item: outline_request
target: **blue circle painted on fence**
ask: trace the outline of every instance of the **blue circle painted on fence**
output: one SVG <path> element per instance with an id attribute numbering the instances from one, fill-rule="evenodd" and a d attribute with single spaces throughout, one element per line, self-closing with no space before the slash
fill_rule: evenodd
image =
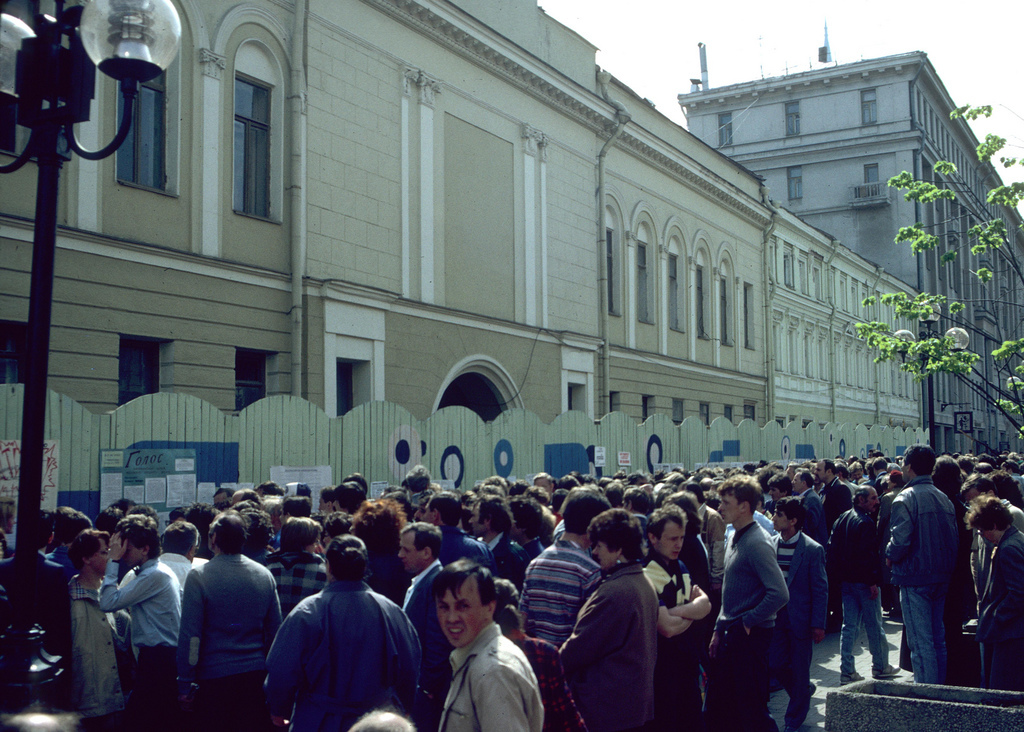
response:
<path id="1" fill-rule="evenodd" d="M 398 464 L 403 465 L 407 464 L 409 462 L 411 455 L 411 449 L 407 440 L 401 439 L 395 446 L 395 458 Z"/>
<path id="2" fill-rule="evenodd" d="M 839 443 L 839 452 L 842 456 L 846 457 L 846 446 L 845 439 L 841 439 Z"/>
<path id="3" fill-rule="evenodd" d="M 663 463 L 663 446 L 659 437 L 655 434 L 650 437 L 647 444 L 646 453 L 648 471 L 651 473 L 655 472 L 653 465 L 656 463 Z"/>
<path id="4" fill-rule="evenodd" d="M 421 455 L 426 455 L 427 449 L 427 447 L 426 442 L 421 440 L 420 444 L 421 448 Z"/>
<path id="5" fill-rule="evenodd" d="M 791 452 L 790 437 L 786 435 L 782 437 L 781 448 L 781 459 L 784 464 L 790 460 L 790 450 Z"/>
<path id="6" fill-rule="evenodd" d="M 504 478 L 508 478 L 512 472 L 514 461 L 513 449 L 511 443 L 506 439 L 501 439 L 495 445 L 493 460 L 496 473 Z"/>
<path id="7" fill-rule="evenodd" d="M 460 487 L 464 476 L 464 459 L 458 447 L 454 446 L 448 446 L 442 454 L 440 462 L 441 475 L 443 479 L 450 480 L 454 482 L 456 488 Z M 448 464 L 451 459 L 454 464 Z"/>

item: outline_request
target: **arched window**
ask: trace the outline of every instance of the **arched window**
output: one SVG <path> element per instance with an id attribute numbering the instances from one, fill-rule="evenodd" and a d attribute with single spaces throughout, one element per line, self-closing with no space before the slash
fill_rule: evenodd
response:
<path id="1" fill-rule="evenodd" d="M 682 246 L 678 237 L 672 237 L 669 241 L 665 277 L 665 293 L 667 301 L 667 316 L 669 328 L 679 331 L 685 331 L 685 285 L 684 272 L 681 268 Z"/>
<path id="2" fill-rule="evenodd" d="M 653 239 L 650 234 L 650 230 L 646 223 L 641 223 L 638 229 L 636 239 L 636 286 L 637 308 L 637 320 L 644 323 L 654 323 L 652 300 L 652 296 L 654 288 L 654 264 L 656 260 L 654 247 L 651 243 Z"/>
<path id="3" fill-rule="evenodd" d="M 235 75 L 233 89 L 233 127 L 232 204 L 235 212 L 257 217 L 280 220 L 282 212 L 283 169 L 283 139 L 285 91 L 281 67 L 268 48 L 261 42 L 251 40 L 241 43 L 235 58 Z"/>
<path id="4" fill-rule="evenodd" d="M 621 315 L 621 231 L 620 217 L 612 206 L 607 206 L 605 217 L 605 263 L 607 279 L 606 286 L 606 300 L 608 313 L 614 315 Z"/>

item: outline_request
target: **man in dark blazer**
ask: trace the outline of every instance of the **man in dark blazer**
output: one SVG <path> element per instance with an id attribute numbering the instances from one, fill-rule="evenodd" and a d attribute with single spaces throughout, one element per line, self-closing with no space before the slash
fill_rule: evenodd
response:
<path id="1" fill-rule="evenodd" d="M 806 471 L 799 471 L 793 479 L 793 495 L 801 499 L 806 512 L 806 516 L 802 530 L 809 538 L 813 539 L 821 546 L 826 546 L 829 535 L 829 529 L 825 521 L 824 509 L 820 498 L 814 488 L 814 478 L 812 474 Z"/>
<path id="2" fill-rule="evenodd" d="M 511 538 L 511 530 L 513 518 L 507 499 L 494 495 L 484 495 L 473 504 L 472 515 L 469 523 L 475 536 L 488 546 L 492 551 L 496 565 L 497 575 L 512 582 L 518 591 L 522 590 L 526 568 L 531 559 L 520 545 Z"/>
<path id="3" fill-rule="evenodd" d="M 401 534 L 399 556 L 406 571 L 414 576 L 406 595 L 403 609 L 417 632 L 422 652 L 418 688 L 411 713 L 418 729 L 433 730 L 438 728 L 451 677 L 449 654 L 453 649 L 444 636 L 440 627 L 432 587 L 435 579 L 442 569 L 439 557 L 442 540 L 441 530 L 431 524 L 419 522 L 407 525 Z"/>
<path id="4" fill-rule="evenodd" d="M 799 498 L 789 497 L 778 500 L 773 523 L 779 535 L 771 537 L 789 590 L 789 602 L 780 612 L 777 618 L 770 653 L 770 663 L 774 676 L 782 682 L 790 698 L 785 717 L 785 732 L 795 731 L 801 727 L 808 713 L 812 688 L 809 678 L 809 673 L 812 657 L 812 643 L 820 643 L 824 637 L 828 588 L 825 567 L 825 551 L 821 545 L 801 531 L 806 515 L 805 507 Z"/>

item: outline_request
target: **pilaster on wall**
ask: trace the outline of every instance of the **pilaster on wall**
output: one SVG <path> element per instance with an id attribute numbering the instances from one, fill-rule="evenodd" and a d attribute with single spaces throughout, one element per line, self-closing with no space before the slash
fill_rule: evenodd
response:
<path id="1" fill-rule="evenodd" d="M 435 221 L 434 200 L 435 192 L 434 169 L 434 107 L 436 94 L 441 91 L 441 83 L 420 70 L 417 80 L 419 92 L 420 140 L 420 223 L 421 301 L 428 303 L 435 303 L 435 274 L 434 231 Z"/>
<path id="2" fill-rule="evenodd" d="M 201 157 L 204 162 L 201 168 L 201 189 L 198 193 L 201 204 L 201 254 L 217 258 L 221 251 L 220 230 L 221 226 L 220 155 L 220 115 L 222 91 L 221 79 L 226 68 L 226 58 L 208 49 L 202 48 L 197 56 L 201 71 L 202 120 Z"/>
<path id="3" fill-rule="evenodd" d="M 546 173 L 547 139 L 542 132 L 527 124 L 522 124 L 524 176 L 523 190 L 525 207 L 524 214 L 525 298 L 525 320 L 528 325 L 547 325 L 547 252 L 546 229 Z M 538 319 L 538 299 L 542 316 Z M 538 298 L 538 283 L 541 291 Z"/>

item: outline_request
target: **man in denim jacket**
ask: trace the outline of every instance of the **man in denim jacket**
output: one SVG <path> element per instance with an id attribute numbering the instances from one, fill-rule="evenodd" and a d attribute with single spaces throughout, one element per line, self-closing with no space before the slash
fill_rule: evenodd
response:
<path id="1" fill-rule="evenodd" d="M 943 684 L 945 680 L 947 655 L 944 637 L 943 614 L 945 598 L 954 566 L 958 542 L 954 508 L 950 500 L 934 486 L 931 476 L 936 460 L 933 450 L 929 446 L 915 445 L 907 449 L 904 459 L 903 476 L 909 481 L 892 503 L 891 528 L 892 536 L 886 548 L 886 563 L 892 570 L 892 583 L 900 587 L 906 633 L 917 683 Z"/>

